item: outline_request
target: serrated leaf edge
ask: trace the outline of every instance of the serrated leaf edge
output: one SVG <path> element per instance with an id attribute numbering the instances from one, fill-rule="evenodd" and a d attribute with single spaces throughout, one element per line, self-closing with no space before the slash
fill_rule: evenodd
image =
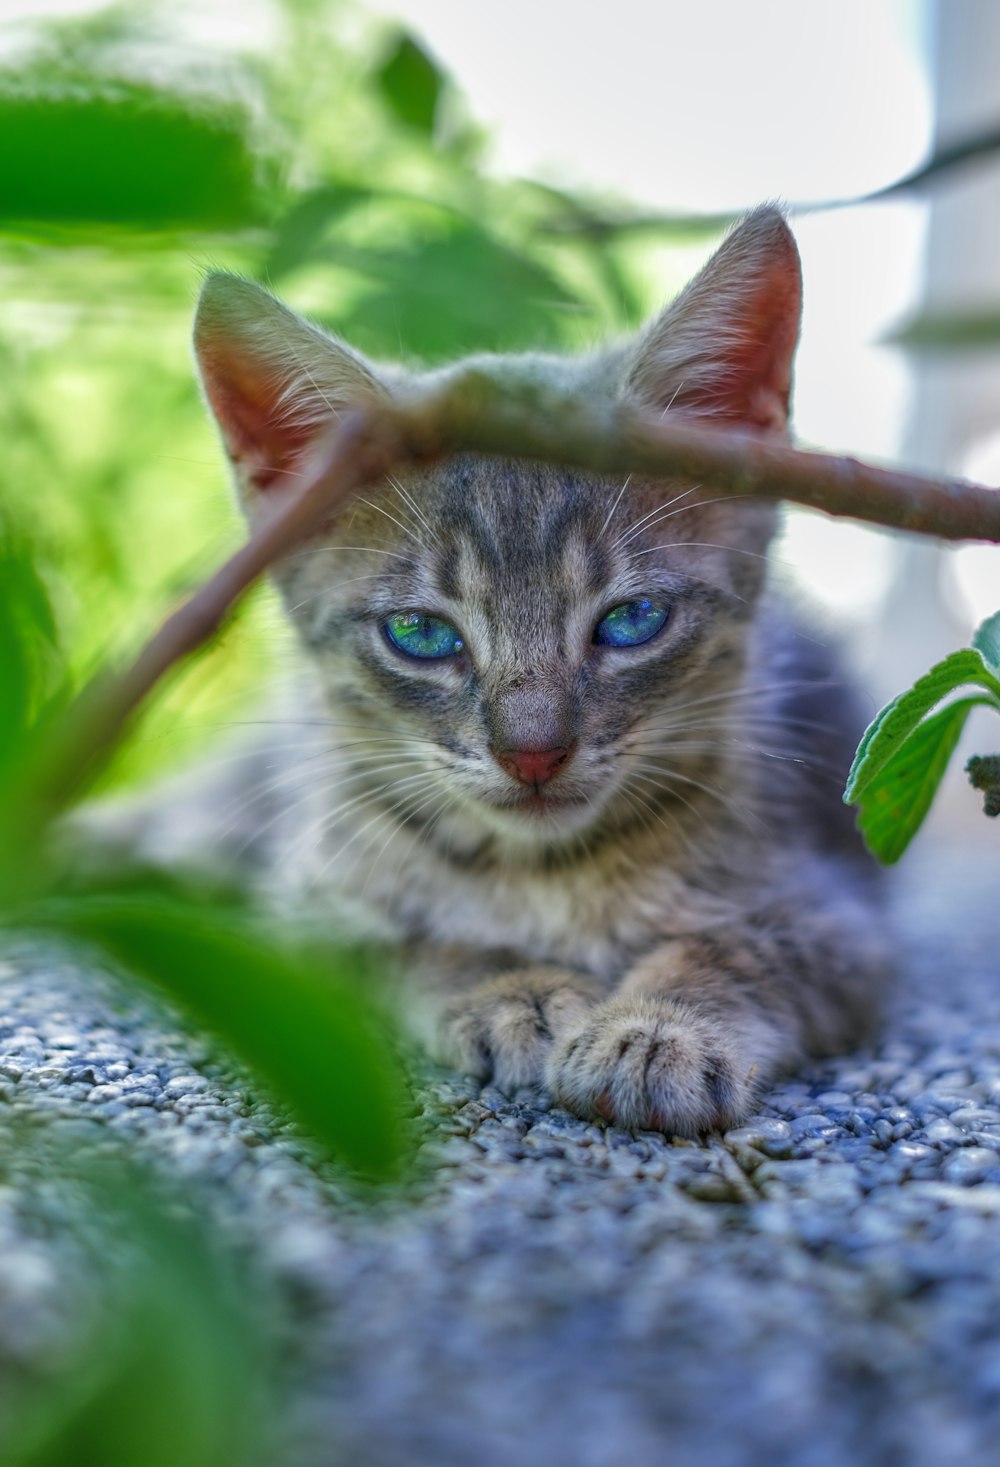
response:
<path id="1" fill-rule="evenodd" d="M 989 699 L 974 696 L 956 701 L 936 710 L 919 722 L 867 787 L 861 805 L 857 823 L 869 851 L 885 866 L 896 864 L 918 833 L 930 809 L 950 759 L 964 728 L 968 715 L 975 706 L 994 706 Z M 893 826 L 885 844 L 872 839 L 870 824 L 874 812 L 873 802 L 879 788 L 881 777 L 886 775 L 893 761 L 904 756 L 907 749 L 933 720 L 941 720 L 942 727 L 927 767 L 932 779 L 918 817 L 906 826 L 901 822 Z M 898 846 L 891 843 L 893 835 L 898 839 L 901 833 L 904 837 Z M 923 780 L 918 794 L 927 790 L 928 780 Z M 919 807 L 920 801 L 915 799 L 915 806 Z"/>
<path id="2" fill-rule="evenodd" d="M 979 625 L 972 639 L 972 646 L 982 657 L 991 671 L 1000 676 L 1000 660 L 994 657 L 994 649 L 1000 654 L 1000 609 Z"/>
<path id="3" fill-rule="evenodd" d="M 1000 679 L 995 675 L 980 649 L 970 647 L 957 650 L 936 664 L 909 688 L 892 700 L 878 713 L 863 735 L 849 773 L 843 796 L 845 804 L 856 804 L 884 766 L 923 720 L 928 715 L 953 692 L 966 685 L 983 687 L 990 696 L 979 701 L 1000 708 Z M 912 720 L 900 732 L 894 729 L 886 736 L 886 726 L 893 714 L 905 708 L 910 703 L 914 711 Z M 942 682 L 946 675 L 950 680 L 947 686 Z"/>

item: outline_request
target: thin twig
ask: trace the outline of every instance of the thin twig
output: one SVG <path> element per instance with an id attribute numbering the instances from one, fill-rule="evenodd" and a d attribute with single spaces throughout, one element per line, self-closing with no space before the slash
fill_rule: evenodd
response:
<path id="1" fill-rule="evenodd" d="M 619 401 L 598 408 L 587 395 L 538 384 L 537 371 L 513 372 L 510 362 L 458 367 L 443 390 L 392 415 L 417 455 L 469 451 L 564 463 L 615 477 L 628 474 L 701 483 L 709 490 L 734 496 L 796 502 L 830 514 L 951 540 L 969 539 L 1000 543 L 1000 491 L 960 480 L 937 479 L 865 464 L 851 458 L 801 451 L 779 441 L 748 433 L 705 428 L 675 416 L 673 421 L 642 413 Z"/>
<path id="2" fill-rule="evenodd" d="M 100 769 L 137 710 L 169 670 L 212 638 L 236 605 L 269 565 L 295 546 L 364 484 L 382 476 L 403 456 L 403 447 L 394 435 L 392 423 L 384 418 L 374 424 L 369 414 L 359 412 L 342 419 L 336 431 L 323 439 L 300 473 L 300 486 L 204 584 L 164 622 L 131 664 L 120 674 L 99 676 L 85 688 L 63 721 L 65 733 L 57 736 L 43 760 L 39 782 L 41 806 L 52 814 L 71 800 Z"/>
<path id="3" fill-rule="evenodd" d="M 50 748 L 35 789 L 35 809 L 54 813 L 76 795 L 99 768 L 143 702 L 171 668 L 214 636 L 239 600 L 266 569 L 318 527 L 357 490 L 402 464 L 465 451 L 567 463 L 594 473 L 699 482 L 708 491 L 738 497 L 791 500 L 836 515 L 945 538 L 1000 542 L 1000 493 L 971 483 L 931 479 L 866 465 L 852 459 L 802 452 L 768 439 L 643 415 L 619 402 L 598 409 L 588 397 L 539 381 L 537 370 L 499 359 L 462 365 L 443 376 L 434 392 L 402 403 L 356 410 L 320 443 L 299 476 L 299 487 L 282 496 L 282 503 L 241 548 L 168 619 L 123 673 L 99 679 L 86 688 L 64 721 L 65 733 Z"/>
<path id="4" fill-rule="evenodd" d="M 793 218 L 894 199 L 908 193 L 918 193 L 949 179 L 953 173 L 970 165 L 994 164 L 1000 151 L 1000 126 L 994 123 L 975 133 L 940 144 L 930 157 L 902 177 L 867 193 L 817 201 L 787 202 L 784 206 Z M 740 218 L 740 210 L 711 213 L 640 213 L 607 215 L 577 203 L 573 213 L 541 221 L 538 228 L 542 234 L 576 235 L 598 240 L 638 233 L 666 233 L 676 237 L 717 234 Z"/>

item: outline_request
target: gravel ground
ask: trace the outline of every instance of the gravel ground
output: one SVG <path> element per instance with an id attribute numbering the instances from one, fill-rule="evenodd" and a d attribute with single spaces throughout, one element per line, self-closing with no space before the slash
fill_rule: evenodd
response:
<path id="1" fill-rule="evenodd" d="M 8 1139 L 0 1151 L 0 1400 L 84 1317 L 96 1284 L 69 1202 L 42 1204 L 37 1157 L 10 1144 L 18 1114 L 36 1116 L 79 1139 L 115 1135 L 199 1200 L 217 1232 L 280 1297 L 287 1322 L 298 1460 L 310 1467 L 510 1467 L 616 1467 L 624 1462 L 722 1467 L 996 1464 L 1000 1408 L 1000 869 L 995 839 L 961 855 L 929 842 L 906 862 L 895 897 L 905 970 L 898 1008 L 879 1047 L 805 1073 L 773 1090 L 748 1125 L 701 1145 L 587 1125 L 525 1093 L 510 1097 L 440 1073 L 422 1078 L 417 1096 L 432 1125 L 424 1149 L 434 1166 L 414 1196 L 367 1213 L 291 1129 L 161 1009 L 135 1000 L 111 979 L 21 946 L 6 953 L 0 987 L 0 1098 Z"/>

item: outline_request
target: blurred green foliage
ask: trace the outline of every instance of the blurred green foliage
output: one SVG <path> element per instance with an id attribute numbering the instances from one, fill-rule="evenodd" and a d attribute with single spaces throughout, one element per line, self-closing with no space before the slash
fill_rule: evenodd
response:
<path id="1" fill-rule="evenodd" d="M 214 1033 L 291 1107 L 300 1121 L 339 1160 L 367 1179 L 382 1180 L 400 1173 L 406 1151 L 403 1130 L 404 1091 L 390 1043 L 360 995 L 373 990 L 379 978 L 376 961 L 363 951 L 296 951 L 275 933 L 231 909 L 207 906 L 176 891 L 169 894 L 129 881 L 125 890 L 117 889 L 44 904 L 37 914 L 46 931 L 83 939 L 112 957 L 126 971 L 154 987 Z"/>
<path id="2" fill-rule="evenodd" d="M 235 545 L 241 532 L 224 484 L 222 457 L 198 397 L 188 346 L 192 308 L 203 267 L 225 266 L 274 286 L 288 301 L 376 356 L 434 361 L 479 349 L 580 347 L 633 322 L 690 267 L 664 247 L 684 234 L 598 242 L 563 226 L 589 213 L 585 202 L 536 184 L 490 178 L 485 141 L 454 85 L 415 37 L 359 19 L 342 4 L 275 0 L 268 40 L 253 50 L 199 49 L 167 7 L 123 6 L 68 20 L 23 26 L 0 71 L 0 154 L 5 160 L 0 215 L 0 361 L 6 386 L 0 406 L 0 503 L 24 516 L 77 679 L 107 654 L 121 655 L 139 644 L 168 608 Z M 176 680 L 106 779 L 131 780 L 181 760 L 219 731 L 265 678 L 285 633 L 263 592 L 227 633 L 225 649 L 197 660 Z"/>
<path id="3" fill-rule="evenodd" d="M 0 656 L 3 660 L 3 720 L 0 744 L 0 927 L 27 928 L 94 946 L 122 970 L 168 999 L 245 1061 L 334 1155 L 371 1179 L 397 1175 L 406 1150 L 401 1121 L 405 1097 L 387 1035 L 377 1028 L 360 994 L 376 985 L 377 967 L 364 953 L 328 947 L 306 949 L 263 919 L 253 920 L 239 892 L 186 886 L 181 876 L 168 877 L 99 858 L 84 843 L 65 852 L 51 846 L 49 825 L 88 788 L 88 770 L 67 780 L 64 765 L 84 743 L 82 706 L 65 695 L 66 675 L 50 604 L 35 569 L 27 539 L 0 534 Z"/>
<path id="4" fill-rule="evenodd" d="M 374 72 L 373 77 L 378 90 L 391 112 L 401 121 L 429 136 L 433 135 L 439 104 L 445 84 L 445 78 L 436 63 L 412 36 L 403 34 L 394 38 L 384 59 Z"/>
<path id="5" fill-rule="evenodd" d="M 408 1149 L 403 1088 L 389 1042 L 356 995 L 374 960 L 357 953 L 303 947 L 219 895 L 92 863 L 82 884 L 66 880 L 43 837 L 65 800 L 45 756 L 72 748 L 77 692 L 101 666 L 134 653 L 170 607 L 236 546 L 242 534 L 223 485 L 222 459 L 195 384 L 187 341 L 201 269 L 221 265 L 273 285 L 293 304 L 377 356 L 434 361 L 475 350 L 580 347 L 627 325 L 688 272 L 690 260 L 661 254 L 671 234 L 607 242 L 566 226 L 590 214 L 587 204 L 551 188 L 488 176 L 485 142 L 451 81 L 415 38 L 385 27 L 363 27 L 336 1 L 275 0 L 269 41 L 250 52 L 198 49 L 167 6 L 126 5 L 59 22 L 24 24 L 0 63 L 0 371 L 0 514 L 0 923 L 92 945 L 128 977 L 161 995 L 240 1059 L 339 1161 L 369 1180 L 399 1176 Z M 5 1461 L 20 1467 L 178 1461 L 189 1467 L 239 1467 L 253 1459 L 256 1329 L 244 1320 L 198 1238 L 174 1228 L 140 1179 L 83 1172 L 96 1226 L 123 1251 L 113 1325 L 33 1396 L 5 1442 Z M 266 683 L 284 632 L 263 592 L 229 626 L 223 644 L 193 659 L 172 678 L 100 774 L 104 787 L 150 775 L 202 749 Z"/>
<path id="6" fill-rule="evenodd" d="M 886 865 L 898 861 L 923 823 L 972 709 L 984 705 L 1000 713 L 1000 615 L 998 611 L 977 628 L 970 647 L 953 652 L 885 706 L 871 723 L 859 745 L 844 794 L 845 802 L 859 807 L 858 825 L 871 852 Z M 971 782 L 987 794 L 986 812 L 991 815 L 994 796 L 993 760 L 989 757 L 970 760 Z M 975 693 L 955 697 L 965 688 L 976 688 Z"/>
<path id="7" fill-rule="evenodd" d="M 255 222 L 254 158 L 234 116 L 199 114 L 182 99 L 134 85 L 120 86 L 111 95 L 67 95 L 60 88 L 23 95 L 0 91 L 0 153 L 6 160 L 0 210 L 7 221 L 22 219 L 113 223 L 150 228 L 187 227 L 210 229 L 245 227 Z"/>
<path id="8" fill-rule="evenodd" d="M 378 978 L 377 961 L 367 954 L 304 943 L 250 912 L 238 892 L 209 891 L 129 865 L 117 870 L 78 844 L 69 862 L 51 840 L 50 824 L 88 785 L 84 703 L 71 698 L 57 626 L 27 535 L 0 528 L 0 929 L 89 947 L 128 980 L 152 990 L 249 1067 L 255 1083 L 291 1112 L 335 1162 L 366 1183 L 401 1177 L 412 1138 L 404 1127 L 405 1087 L 391 1037 L 379 1025 L 362 995 Z M 247 1467 L 280 1459 L 265 1447 L 263 1358 L 273 1349 L 274 1311 L 247 1309 L 230 1266 L 203 1230 L 174 1216 L 180 1198 L 161 1195 L 135 1166 L 109 1158 L 110 1136 L 93 1145 L 60 1146 L 58 1120 L 47 1137 L 42 1130 L 22 1138 L 50 1184 L 71 1194 L 62 1226 L 87 1229 L 99 1259 L 94 1265 L 105 1318 L 82 1323 L 51 1359 L 35 1361 L 36 1379 L 24 1385 L 0 1370 L 0 1452 L 5 1467 L 111 1467 L 182 1462 L 188 1467 Z M 19 1139 L 9 1111 L 0 1130 L 0 1151 Z M 63 777 L 76 748 L 84 767 Z"/>
<path id="9" fill-rule="evenodd" d="M 1000 346 L 1000 311 L 994 302 L 988 302 L 973 310 L 948 312 L 927 312 L 916 315 L 885 336 L 888 343 L 917 351 L 931 353 L 966 353 L 978 351 L 996 351 Z"/>
<path id="10" fill-rule="evenodd" d="M 22 1131 L 17 1138 L 58 1181 L 57 1192 L 78 1218 L 102 1285 L 98 1317 L 62 1353 L 14 1392 L 0 1391 L 0 1428 L 4 1467 L 172 1467 L 250 1467 L 276 1464 L 276 1419 L 281 1397 L 268 1378 L 276 1370 L 265 1324 L 270 1310 L 262 1289 L 248 1296 L 247 1281 L 178 1196 L 157 1188 L 117 1150 L 97 1158 L 71 1154 L 51 1133 Z"/>
<path id="11" fill-rule="evenodd" d="M 46 587 L 40 576 L 28 544 L 0 526 L 0 668 L 4 669 L 0 681 L 0 787 L 15 777 L 24 749 L 34 729 L 45 716 L 56 688 L 63 682 L 63 672 L 56 621 Z"/>

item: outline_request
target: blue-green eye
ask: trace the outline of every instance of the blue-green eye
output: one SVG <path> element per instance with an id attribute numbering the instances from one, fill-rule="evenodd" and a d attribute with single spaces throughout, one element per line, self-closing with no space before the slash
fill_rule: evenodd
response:
<path id="1" fill-rule="evenodd" d="M 600 645 L 619 647 L 635 646 L 649 641 L 664 625 L 668 616 L 668 609 L 647 599 L 637 599 L 614 607 L 597 625 L 594 632 L 594 642 Z"/>
<path id="2" fill-rule="evenodd" d="M 399 650 L 412 657 L 424 659 L 440 659 L 455 655 L 463 649 L 464 644 L 457 630 L 443 619 L 418 613 L 401 613 L 389 616 L 384 626 L 387 637 Z"/>

